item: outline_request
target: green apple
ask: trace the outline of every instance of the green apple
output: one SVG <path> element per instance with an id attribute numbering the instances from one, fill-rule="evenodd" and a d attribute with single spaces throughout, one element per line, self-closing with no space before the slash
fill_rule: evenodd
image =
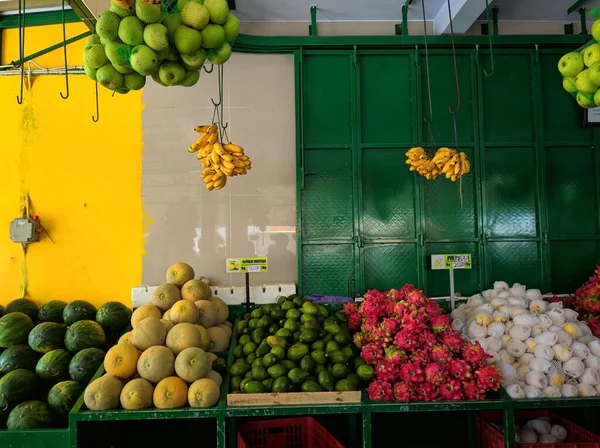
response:
<path id="1" fill-rule="evenodd" d="M 591 67 L 594 63 L 600 61 L 600 43 L 595 43 L 585 48 L 584 55 L 584 62 L 587 67 Z"/>
<path id="2" fill-rule="evenodd" d="M 600 86 L 600 61 L 593 64 L 592 65 L 588 70 L 589 74 L 589 80 L 595 84 L 596 86 Z"/>
<path id="3" fill-rule="evenodd" d="M 594 98 L 590 95 L 585 94 L 581 92 L 578 92 L 576 98 L 577 101 L 580 106 L 584 108 L 591 108 L 596 107 L 596 103 L 594 102 Z"/>
<path id="4" fill-rule="evenodd" d="M 577 75 L 575 79 L 575 84 L 579 92 L 584 93 L 590 95 L 594 94 L 598 88 L 590 79 L 589 76 L 590 71 L 587 69 Z"/>
<path id="5" fill-rule="evenodd" d="M 596 41 L 600 42 L 600 20 L 595 20 L 592 25 L 591 29 L 591 33 L 593 37 Z"/>
<path id="6" fill-rule="evenodd" d="M 584 68 L 584 63 L 582 54 L 577 52 L 571 52 L 566 54 L 559 60 L 558 67 L 559 72 L 565 77 L 574 77 L 581 72 Z"/>
<path id="7" fill-rule="evenodd" d="M 599 90 L 594 94 L 594 98 L 593 99 L 596 106 L 600 106 L 600 90 Z"/>
<path id="8" fill-rule="evenodd" d="M 575 93 L 578 91 L 576 86 L 575 83 L 575 78 L 571 77 L 565 77 L 567 78 L 563 78 L 563 82 L 562 83 L 563 87 L 567 92 L 571 93 Z"/>

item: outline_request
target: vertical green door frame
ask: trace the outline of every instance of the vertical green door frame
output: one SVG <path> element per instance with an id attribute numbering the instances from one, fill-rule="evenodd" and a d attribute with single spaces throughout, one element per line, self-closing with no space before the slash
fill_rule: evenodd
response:
<path id="1" fill-rule="evenodd" d="M 415 218 L 416 248 L 417 258 L 420 262 L 417 264 L 419 284 L 418 287 L 426 291 L 427 286 L 427 271 L 428 261 L 426 255 L 426 217 L 424 212 L 425 208 L 425 177 L 415 174 L 413 177 L 413 182 L 415 186 L 414 190 L 417 197 L 415 201 Z M 414 99 L 415 107 L 413 107 L 413 141 L 417 142 L 417 145 L 425 147 L 427 143 L 432 144 L 434 142 L 428 142 L 424 137 L 423 116 L 424 118 L 423 105 L 421 99 L 422 88 L 421 83 L 422 75 L 420 61 L 420 54 L 419 47 L 415 46 L 414 52 L 411 55 L 412 62 L 411 67 L 411 77 L 415 80 L 412 84 L 412 94 Z M 433 116 L 428 118 L 433 121 Z"/>
<path id="2" fill-rule="evenodd" d="M 355 45 L 353 50 L 350 54 L 350 63 L 352 96 L 351 103 L 351 115 L 354 121 L 352 128 L 352 154 L 353 176 L 353 190 L 355 197 L 353 210 L 354 226 L 354 233 L 355 249 L 354 254 L 355 264 L 353 285 L 350 293 L 354 299 L 364 288 L 365 268 L 364 270 L 363 215 L 363 184 L 362 141 L 361 88 L 360 55 Z"/>
<path id="3" fill-rule="evenodd" d="M 302 227 L 302 196 L 304 188 L 305 175 L 304 174 L 304 130 L 303 107 L 303 49 L 294 50 L 295 102 L 295 121 L 296 143 L 296 201 L 297 205 L 296 210 L 297 220 L 296 224 L 297 246 L 297 256 L 298 292 L 302 297 L 303 293 L 303 250 Z"/>

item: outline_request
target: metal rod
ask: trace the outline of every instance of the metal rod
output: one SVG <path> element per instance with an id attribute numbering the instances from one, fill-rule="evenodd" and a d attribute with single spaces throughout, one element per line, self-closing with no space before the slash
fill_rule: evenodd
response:
<path id="1" fill-rule="evenodd" d="M 56 75 L 64 76 L 65 72 L 63 67 L 59 69 L 48 69 L 28 70 L 28 75 L 36 76 L 43 75 L 51 75 L 58 76 Z M 14 69 L 12 70 L 6 70 L 0 72 L 0 76 L 19 76 L 21 73 L 19 69 Z M 71 67 L 69 70 L 69 74 L 74 75 L 81 75 L 86 73 L 81 67 Z"/>
<path id="2" fill-rule="evenodd" d="M 67 52 L 67 48 L 66 43 L 63 47 L 64 55 L 65 82 L 66 92 L 63 96 L 63 92 L 59 92 L 62 99 L 67 99 L 69 96 L 69 84 L 68 71 Z M 66 34 L 65 11 L 65 0 L 62 0 L 62 22 L 63 42 L 67 41 L 66 40 Z"/>
<path id="3" fill-rule="evenodd" d="M 18 61 L 13 61 L 8 65 L 0 66 L 0 71 L 9 69 L 21 66 L 25 62 L 29 61 L 58 49 L 64 46 L 72 43 L 87 37 L 93 33 L 91 31 L 87 31 L 74 37 L 67 40 L 46 48 L 30 55 L 22 58 Z"/>
<path id="4" fill-rule="evenodd" d="M 492 7 L 492 31 L 494 35 L 498 35 L 499 33 L 498 21 L 499 15 L 499 9 L 501 9 L 497 6 Z"/>
<path id="5" fill-rule="evenodd" d="M 318 36 L 317 15 L 317 6 L 315 5 L 311 5 L 310 7 L 311 23 L 309 29 L 309 35 L 312 36 Z"/>
<path id="6" fill-rule="evenodd" d="M 25 44 L 24 40 L 25 36 L 24 29 L 25 31 L 25 0 L 23 0 L 23 3 L 19 0 L 18 4 L 19 12 L 18 11 L 19 17 L 19 29 L 18 27 L 19 35 L 19 53 L 20 63 L 19 63 L 21 75 L 20 80 L 20 94 L 17 98 L 17 103 L 22 105 L 23 99 L 23 93 L 24 73 L 23 66 L 24 48 Z"/>
<path id="7" fill-rule="evenodd" d="M 566 10 L 568 15 L 572 13 L 577 10 L 580 6 L 584 4 L 587 0 L 578 0 Z"/>
<path id="8" fill-rule="evenodd" d="M 246 304 L 246 309 L 248 313 L 251 311 L 250 292 L 250 285 L 249 274 L 247 271 L 245 274 L 245 281 L 246 297 L 245 306 Z"/>
<path id="9" fill-rule="evenodd" d="M 586 16 L 586 12 L 585 8 L 580 8 L 579 11 L 581 27 L 581 35 L 586 37 L 588 36 L 587 23 Z"/>
<path id="10" fill-rule="evenodd" d="M 449 272 L 450 288 L 451 309 L 452 310 L 454 310 L 455 306 L 455 289 L 454 276 L 454 272 L 453 268 L 450 268 Z"/>

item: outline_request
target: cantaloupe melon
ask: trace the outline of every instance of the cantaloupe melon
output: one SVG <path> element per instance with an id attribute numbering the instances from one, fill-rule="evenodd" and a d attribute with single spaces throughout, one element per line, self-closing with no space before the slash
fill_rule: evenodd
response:
<path id="1" fill-rule="evenodd" d="M 189 347 L 180 352 L 177 356 L 175 362 L 175 371 L 178 376 L 186 382 L 191 383 L 201 378 L 205 377 L 211 366 L 211 365 L 205 351 L 197 347 Z"/>
<path id="2" fill-rule="evenodd" d="M 186 323 L 197 324 L 199 316 L 199 311 L 195 304 L 189 301 L 185 300 L 180 300 L 173 305 L 170 310 L 170 320 L 175 324 L 182 323 Z"/>
<path id="3" fill-rule="evenodd" d="M 206 375 L 205 378 L 211 379 L 211 380 L 215 381 L 220 388 L 222 384 L 222 376 L 217 372 L 213 370 L 209 370 Z"/>
<path id="4" fill-rule="evenodd" d="M 169 320 L 165 319 L 160 319 L 161 322 L 165 328 L 168 334 L 168 330 L 169 332 L 170 330 L 175 324 Z"/>
<path id="5" fill-rule="evenodd" d="M 166 340 L 166 345 L 176 356 L 185 349 L 191 347 L 200 347 L 201 343 L 201 339 L 199 331 L 193 324 L 187 323 L 181 323 L 176 325 L 168 332 Z"/>
<path id="6" fill-rule="evenodd" d="M 227 326 L 233 331 L 233 323 L 229 321 L 225 321 L 223 324 Z"/>
<path id="7" fill-rule="evenodd" d="M 91 382 L 86 388 L 84 394 L 84 401 L 87 408 L 91 410 L 100 411 L 116 409 L 119 405 L 120 394 L 124 384 L 118 379 L 110 375 L 105 375 Z"/>
<path id="8" fill-rule="evenodd" d="M 207 355 L 209 359 L 209 360 L 211 367 L 212 365 L 217 358 L 218 360 L 218 356 L 215 353 L 211 352 L 206 352 Z"/>
<path id="9" fill-rule="evenodd" d="M 189 405 L 194 408 L 206 408 L 215 406 L 219 400 L 220 396 L 220 389 L 216 382 L 208 378 L 204 378 L 196 381 L 189 387 L 188 396 L 187 396 Z"/>
<path id="10" fill-rule="evenodd" d="M 230 339 L 231 337 L 233 332 L 232 331 L 227 325 L 223 324 L 219 324 L 215 327 L 221 328 L 227 332 L 229 336 Z"/>
<path id="11" fill-rule="evenodd" d="M 209 328 L 217 324 L 217 310 L 215 306 L 209 301 L 203 300 L 194 302 L 198 309 L 199 313 L 198 323 L 206 328 Z"/>
<path id="12" fill-rule="evenodd" d="M 163 379 L 155 387 L 153 395 L 153 401 L 156 408 L 161 409 L 171 409 L 185 406 L 187 402 L 188 388 L 187 384 L 180 378 L 176 376 L 172 376 Z"/>
<path id="13" fill-rule="evenodd" d="M 175 357 L 172 351 L 168 347 L 158 345 L 149 348 L 143 352 L 139 358 L 137 365 L 137 369 L 140 376 L 154 384 L 169 376 L 172 376 L 175 372 L 174 367 Z"/>
<path id="14" fill-rule="evenodd" d="M 195 325 L 200 334 L 201 339 L 200 346 L 204 351 L 208 351 L 210 348 L 211 343 L 210 336 L 206 328 L 200 325 Z"/>
<path id="15" fill-rule="evenodd" d="M 214 352 L 222 352 L 227 350 L 229 346 L 229 335 L 227 331 L 221 328 L 217 327 L 213 327 L 208 329 L 209 334 L 211 341 L 211 346 L 209 351 Z"/>
<path id="16" fill-rule="evenodd" d="M 142 378 L 134 379 L 128 382 L 123 388 L 120 395 L 120 403 L 123 408 L 129 410 L 145 409 L 151 407 L 153 402 L 153 394 L 154 388 L 150 382 Z"/>
<path id="17" fill-rule="evenodd" d="M 226 303 L 222 299 L 212 296 L 208 300 L 212 303 L 216 310 L 216 323 L 219 324 L 226 322 L 229 316 L 229 309 Z"/>
<path id="18" fill-rule="evenodd" d="M 131 331 L 125 333 L 119 338 L 118 343 L 119 344 L 131 344 Z"/>
<path id="19" fill-rule="evenodd" d="M 194 279 L 189 281 L 184 284 L 181 290 L 181 295 L 182 299 L 187 300 L 193 302 L 200 300 L 207 300 L 210 296 L 211 292 L 208 284 L 201 280 Z"/>
<path id="20" fill-rule="evenodd" d="M 170 309 L 168 310 L 166 310 L 163 315 L 162 318 L 166 320 L 170 320 Z"/>
<path id="21" fill-rule="evenodd" d="M 166 311 L 172 307 L 172 305 L 181 299 L 180 291 L 174 284 L 170 283 L 164 283 L 164 284 L 157 286 L 154 290 L 152 294 L 152 303 L 162 311 Z"/>
<path id="22" fill-rule="evenodd" d="M 123 380 L 129 379 L 137 373 L 137 364 L 139 357 L 139 353 L 135 346 L 128 344 L 117 344 L 109 349 L 104 360 L 104 366 L 107 374 Z"/>
<path id="23" fill-rule="evenodd" d="M 166 276 L 166 281 L 179 287 L 180 288 L 187 282 L 195 278 L 195 273 L 193 269 L 188 263 L 179 262 L 172 265 L 167 269 Z"/>
<path id="24" fill-rule="evenodd" d="M 148 303 L 140 307 L 135 310 L 132 315 L 131 322 L 132 327 L 134 328 L 143 320 L 149 317 L 154 317 L 160 319 L 161 317 L 161 312 L 156 306 L 151 303 Z"/>
<path id="25" fill-rule="evenodd" d="M 167 332 L 165 327 L 158 318 L 150 317 L 140 322 L 132 331 L 131 343 L 138 349 L 143 351 L 153 346 L 164 344 Z"/>

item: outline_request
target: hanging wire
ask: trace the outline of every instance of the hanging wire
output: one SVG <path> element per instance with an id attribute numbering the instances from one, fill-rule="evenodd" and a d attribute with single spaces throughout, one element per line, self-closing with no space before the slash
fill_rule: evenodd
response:
<path id="1" fill-rule="evenodd" d="M 96 80 L 95 85 L 95 93 L 96 111 L 96 115 L 92 117 L 93 122 L 98 122 L 99 120 L 99 107 L 98 88 L 98 84 Z"/>
<path id="2" fill-rule="evenodd" d="M 217 68 L 218 86 L 218 99 L 217 103 L 212 97 L 211 101 L 216 111 L 221 134 L 221 141 L 223 141 L 223 136 L 226 135 L 225 131 L 228 126 L 228 123 L 223 123 L 224 118 L 224 114 L 223 87 L 223 66 L 219 64 Z"/>
<path id="3" fill-rule="evenodd" d="M 432 129 L 433 113 L 432 99 L 431 90 L 430 71 L 429 64 L 428 41 L 427 23 L 426 19 L 425 4 L 425 0 L 421 1 L 424 33 L 425 49 L 426 73 L 428 93 L 429 115 L 429 119 L 424 117 L 428 129 L 428 133 L 433 143 L 434 148 L 437 146 L 435 140 L 434 134 Z"/>
<path id="4" fill-rule="evenodd" d="M 69 86 L 68 69 L 67 54 L 66 33 L 65 4 L 65 0 L 62 0 L 62 24 L 63 40 L 64 44 L 63 48 L 64 54 L 65 76 L 66 93 L 64 95 L 61 91 L 60 95 L 62 99 L 67 99 L 69 96 Z"/>
<path id="5" fill-rule="evenodd" d="M 17 98 L 17 102 L 20 106 L 23 101 L 23 88 L 24 80 L 23 61 L 25 53 L 25 20 L 26 0 L 19 0 L 18 5 L 18 16 L 19 38 L 19 66 L 21 70 L 20 90 L 20 94 Z"/>
<path id="6" fill-rule="evenodd" d="M 204 71 L 208 74 L 212 73 L 214 69 L 214 64 L 211 64 L 211 67 L 209 71 L 206 67 L 206 64 L 202 66 L 202 69 L 204 69 Z"/>
<path id="7" fill-rule="evenodd" d="M 451 114 L 454 114 L 460 110 L 461 106 L 460 84 L 459 83 L 458 68 L 455 45 L 453 24 L 452 13 L 451 9 L 450 0 L 447 0 L 447 5 L 449 17 L 449 21 L 451 34 L 451 39 L 453 56 L 455 77 L 457 98 L 457 104 L 456 109 L 453 110 L 451 106 L 449 106 L 449 110 Z"/>
<path id="8" fill-rule="evenodd" d="M 483 69 L 484 74 L 487 78 L 493 76 L 495 70 L 494 65 L 494 59 L 492 43 L 492 27 L 490 21 L 490 10 L 488 0 L 485 0 L 486 6 L 486 11 L 488 30 L 489 45 L 490 49 L 491 69 L 491 73 L 488 74 L 487 70 Z"/>

